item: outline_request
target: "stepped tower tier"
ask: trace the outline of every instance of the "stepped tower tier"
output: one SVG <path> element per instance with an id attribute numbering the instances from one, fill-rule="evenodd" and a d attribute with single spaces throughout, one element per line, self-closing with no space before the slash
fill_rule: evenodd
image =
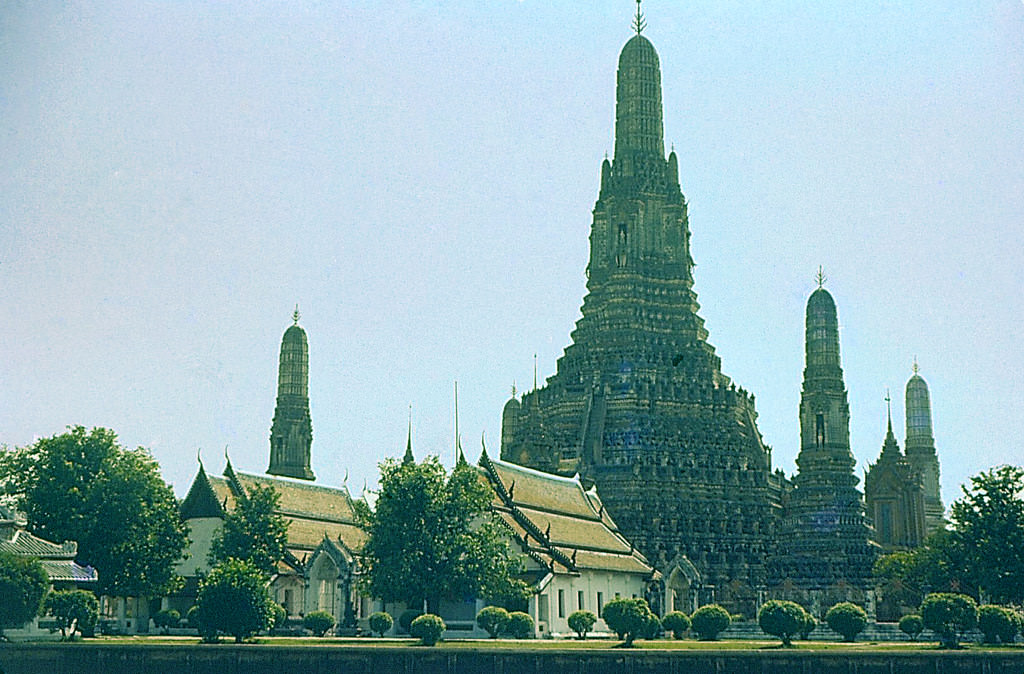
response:
<path id="1" fill-rule="evenodd" d="M 579 472 L 585 481 L 596 482 L 613 519 L 666 579 L 677 578 L 687 587 L 671 588 L 682 604 L 715 587 L 716 599 L 751 616 L 766 574 L 764 564 L 778 510 L 782 479 L 771 472 L 770 453 L 757 430 L 754 397 L 729 381 L 711 344 L 694 292 L 686 200 L 680 188 L 677 154 L 664 152 L 659 58 L 637 21 L 637 34 L 624 45 L 618 61 L 614 157 L 602 163 L 599 197 L 593 210 L 586 294 L 579 319 L 554 374 L 544 385 L 506 403 L 503 414 L 501 459 L 568 476 Z"/>
<path id="2" fill-rule="evenodd" d="M 772 563 L 772 581 L 784 584 L 788 581 L 806 590 L 824 590 L 842 583 L 863 590 L 868 587 L 875 551 L 868 543 L 869 528 L 865 520 L 863 499 L 857 487 L 858 479 L 854 474 L 855 460 L 850 448 L 849 431 L 849 408 L 840 357 L 837 309 L 831 294 L 823 288 L 824 278 L 819 270 L 819 287 L 809 298 L 806 311 L 805 367 L 800 406 L 801 447 L 797 460 L 798 470 L 787 508 L 783 532 L 784 550 Z"/>
<path id="3" fill-rule="evenodd" d="M 943 504 L 940 491 L 940 467 L 933 436 L 930 397 L 927 383 L 918 373 L 919 369 L 915 359 L 912 376 L 907 382 L 905 394 L 906 428 L 906 455 L 909 462 L 922 476 L 924 483 L 927 533 L 931 533 L 945 525 Z"/>
<path id="4" fill-rule="evenodd" d="M 271 450 L 268 474 L 310 480 L 316 479 L 310 467 L 311 455 L 312 429 L 309 403 L 308 380 L 308 345 L 306 333 L 298 324 L 300 316 L 297 307 L 293 316 L 293 324 L 284 332 L 280 353 L 277 402 L 270 435 Z"/>

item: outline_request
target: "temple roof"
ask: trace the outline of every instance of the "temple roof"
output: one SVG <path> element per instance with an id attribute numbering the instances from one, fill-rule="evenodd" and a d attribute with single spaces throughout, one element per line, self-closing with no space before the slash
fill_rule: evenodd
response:
<path id="1" fill-rule="evenodd" d="M 480 460 L 481 476 L 494 491 L 492 507 L 509 528 L 526 553 L 539 564 L 555 571 L 577 573 L 582 569 L 625 572 L 649 577 L 655 573 L 651 565 L 621 534 L 599 499 L 595 490 L 586 491 L 578 477 L 568 478 L 545 473 L 502 461 L 489 459 L 485 451 Z"/>
<path id="2" fill-rule="evenodd" d="M 279 496 L 279 507 L 277 511 L 288 522 L 287 547 L 298 560 L 316 549 L 325 536 L 353 552 L 359 552 L 367 537 L 356 521 L 354 501 L 346 488 L 328 487 L 294 479 L 251 474 L 235 471 L 228 462 L 223 477 L 209 477 L 201 467 L 189 495 L 195 490 L 203 491 L 202 487 L 196 488 L 196 482 L 205 477 L 214 500 L 222 514 L 234 509 L 241 492 L 246 492 L 256 486 L 273 488 Z M 210 512 L 198 508 L 186 514 L 185 505 L 190 502 L 188 495 L 182 505 L 182 516 L 186 518 L 207 516 L 196 512 Z M 209 505 L 209 496 L 197 496 L 194 502 Z"/>
<path id="3" fill-rule="evenodd" d="M 77 553 L 77 542 L 69 541 L 58 544 L 38 537 L 25 530 L 10 512 L 0 509 L 0 551 L 24 557 L 34 557 L 39 559 L 51 582 L 66 582 L 87 583 L 98 581 L 97 571 L 91 567 L 78 564 L 74 559 Z"/>

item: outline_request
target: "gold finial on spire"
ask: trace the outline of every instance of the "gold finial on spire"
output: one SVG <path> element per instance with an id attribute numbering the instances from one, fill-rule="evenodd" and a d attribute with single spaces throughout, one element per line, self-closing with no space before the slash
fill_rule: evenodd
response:
<path id="1" fill-rule="evenodd" d="M 299 307 L 296 303 L 292 317 L 294 324 L 297 325 L 300 319 L 301 315 L 299 311 Z"/>
<path id="2" fill-rule="evenodd" d="M 637 35 L 640 35 L 642 31 L 646 26 L 646 22 L 641 11 L 641 0 L 636 0 L 637 8 L 637 12 L 633 22 L 633 27 L 636 31 Z"/>
<path id="3" fill-rule="evenodd" d="M 516 398 L 518 392 L 517 389 L 516 383 L 514 380 L 511 389 L 511 396 L 512 398 Z"/>
<path id="4" fill-rule="evenodd" d="M 824 283 L 827 281 L 827 277 L 823 274 L 823 267 L 819 265 L 819 269 L 815 278 L 819 289 L 823 288 Z"/>
<path id="5" fill-rule="evenodd" d="M 912 369 L 914 374 L 917 375 L 919 372 L 919 367 L 916 355 L 914 357 Z"/>

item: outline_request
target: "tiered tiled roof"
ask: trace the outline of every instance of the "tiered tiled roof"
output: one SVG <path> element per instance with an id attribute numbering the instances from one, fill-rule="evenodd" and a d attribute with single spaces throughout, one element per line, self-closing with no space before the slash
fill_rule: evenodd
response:
<path id="1" fill-rule="evenodd" d="M 0 507 L 0 551 L 6 552 L 19 556 L 34 557 L 39 559 L 51 582 L 66 582 L 85 583 L 96 582 L 98 578 L 97 572 L 91 567 L 79 565 L 75 560 L 77 552 L 77 542 L 71 541 L 57 544 L 35 536 L 23 528 L 23 523 L 7 510 Z"/>
<path id="2" fill-rule="evenodd" d="M 545 473 L 502 461 L 490 459 L 485 450 L 479 462 L 481 473 L 494 492 L 492 506 L 512 532 L 527 554 L 539 564 L 553 571 L 576 573 L 584 569 L 633 573 L 651 577 L 655 572 L 644 556 L 624 538 L 604 508 L 595 490 L 586 491 L 578 477 L 568 478 Z"/>
<path id="3" fill-rule="evenodd" d="M 197 505 L 209 503 L 209 496 L 202 495 L 207 489 L 198 482 L 205 481 L 221 511 L 232 511 L 240 495 L 257 486 L 273 488 L 279 494 L 279 513 L 288 523 L 288 549 L 299 561 L 316 549 L 325 536 L 353 552 L 359 552 L 366 539 L 365 532 L 357 525 L 353 499 L 346 488 L 327 487 L 288 478 L 257 475 L 235 471 L 229 461 L 222 477 L 209 477 L 201 468 L 182 506 L 183 517 L 195 517 L 209 508 L 186 510 L 194 491 L 198 494 L 192 503 Z"/>

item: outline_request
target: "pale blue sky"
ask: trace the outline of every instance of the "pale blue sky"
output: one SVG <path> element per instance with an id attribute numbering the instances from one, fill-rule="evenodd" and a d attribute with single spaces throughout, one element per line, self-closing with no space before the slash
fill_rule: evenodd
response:
<path id="1" fill-rule="evenodd" d="M 374 481 L 377 461 L 404 450 L 407 406 L 413 404 L 414 449 L 453 460 L 452 381 L 459 379 L 463 444 L 474 459 L 484 430 L 492 453 L 499 450 L 500 412 L 513 381 L 529 386 L 536 352 L 541 377 L 552 374 L 583 301 L 588 229 L 603 155 L 612 149 L 615 68 L 619 49 L 629 37 L 633 2 L 477 2 L 3 2 L 0 12 L 0 442 L 20 446 L 74 424 L 112 427 L 128 445 L 150 446 L 180 496 L 187 488 L 201 447 L 209 469 L 220 471 L 226 444 L 238 469 L 265 471 L 280 339 L 298 302 L 310 341 L 314 469 L 322 483 Z M 884 434 L 887 386 L 902 445 L 903 389 L 915 354 L 930 386 L 947 505 L 968 476 L 998 463 L 1024 463 L 1021 317 L 1024 312 L 1024 4 L 1019 0 L 980 2 L 651 2 L 643 7 L 662 63 L 667 143 L 675 143 L 690 216 L 698 298 L 725 373 L 757 396 L 760 429 L 789 474 L 798 449 L 797 411 L 802 372 L 804 305 L 820 263 L 837 302 L 858 472 L 878 455 Z"/>

